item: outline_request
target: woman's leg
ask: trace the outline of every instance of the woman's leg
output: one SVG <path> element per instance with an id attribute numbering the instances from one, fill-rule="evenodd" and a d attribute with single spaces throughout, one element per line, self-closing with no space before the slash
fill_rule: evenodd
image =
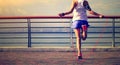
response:
<path id="1" fill-rule="evenodd" d="M 81 40 L 80 33 L 80 29 L 74 29 L 75 34 L 76 38 L 76 45 L 78 53 L 79 54 L 77 55 L 82 57 L 81 48 Z"/>
<path id="2" fill-rule="evenodd" d="M 86 25 L 82 25 L 82 40 L 86 40 L 87 36 L 87 26 Z"/>

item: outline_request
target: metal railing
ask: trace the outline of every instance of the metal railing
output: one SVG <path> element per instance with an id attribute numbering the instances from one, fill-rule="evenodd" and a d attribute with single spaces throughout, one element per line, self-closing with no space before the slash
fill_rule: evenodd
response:
<path id="1" fill-rule="evenodd" d="M 16 45 L 20 46 L 20 44 L 22 44 L 28 47 L 35 47 L 33 46 L 43 47 L 45 45 L 49 47 L 49 46 L 54 45 L 59 47 L 60 46 L 62 47 L 67 46 L 69 47 L 74 46 L 75 41 L 75 37 L 74 33 L 70 27 L 71 25 L 71 16 L 62 17 L 62 18 L 58 16 L 19 16 L 17 17 L 0 17 L 0 47 L 4 46 L 5 47 L 12 45 L 12 46 L 16 47 Z M 90 25 L 90 30 L 88 30 L 88 40 L 84 41 L 83 40 L 84 44 L 82 45 L 91 46 L 93 45 L 94 47 L 97 46 L 108 46 L 115 47 L 120 46 L 120 40 L 119 42 L 120 36 L 120 20 L 120 16 L 105 16 L 102 18 L 101 18 L 94 16 L 88 16 Z"/>

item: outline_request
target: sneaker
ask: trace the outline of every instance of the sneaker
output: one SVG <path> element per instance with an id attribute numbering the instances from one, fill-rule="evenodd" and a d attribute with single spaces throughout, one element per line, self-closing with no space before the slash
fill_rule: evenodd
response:
<path id="1" fill-rule="evenodd" d="M 87 36 L 87 31 L 83 32 L 82 30 L 82 40 L 86 40 Z"/>
<path id="2" fill-rule="evenodd" d="M 78 60 L 82 59 L 82 56 L 78 56 Z"/>

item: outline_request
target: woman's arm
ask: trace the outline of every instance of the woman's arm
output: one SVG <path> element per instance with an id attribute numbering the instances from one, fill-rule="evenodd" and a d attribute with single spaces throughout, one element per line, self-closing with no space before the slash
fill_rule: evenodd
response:
<path id="1" fill-rule="evenodd" d="M 61 16 L 61 17 L 72 13 L 74 9 L 77 5 L 77 1 L 75 0 L 73 0 L 71 6 L 70 10 L 69 11 L 64 13 L 60 13 L 59 16 Z"/>
<path id="2" fill-rule="evenodd" d="M 101 18 L 104 16 L 102 15 L 97 13 L 91 10 L 92 11 L 88 11 L 89 13 L 93 15 L 98 16 Z"/>
<path id="3" fill-rule="evenodd" d="M 86 10 L 88 10 L 89 14 L 96 15 L 94 16 L 99 16 L 101 18 L 104 16 L 100 14 L 98 14 L 98 13 L 93 11 L 90 7 L 88 2 L 86 1 L 85 0 L 83 4 Z"/>

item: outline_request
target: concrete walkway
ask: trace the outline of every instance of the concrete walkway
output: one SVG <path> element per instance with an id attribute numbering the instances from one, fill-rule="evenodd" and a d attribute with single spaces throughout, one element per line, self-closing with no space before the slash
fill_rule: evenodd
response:
<path id="1" fill-rule="evenodd" d="M 58 51 L 1 51 L 0 54 L 0 65 L 120 65 L 120 52 L 114 51 L 105 52 L 103 51 L 99 52 L 87 51 L 83 51 L 83 60 L 77 60 L 76 51 L 62 51 L 64 52 L 60 51 L 62 52 Z"/>

